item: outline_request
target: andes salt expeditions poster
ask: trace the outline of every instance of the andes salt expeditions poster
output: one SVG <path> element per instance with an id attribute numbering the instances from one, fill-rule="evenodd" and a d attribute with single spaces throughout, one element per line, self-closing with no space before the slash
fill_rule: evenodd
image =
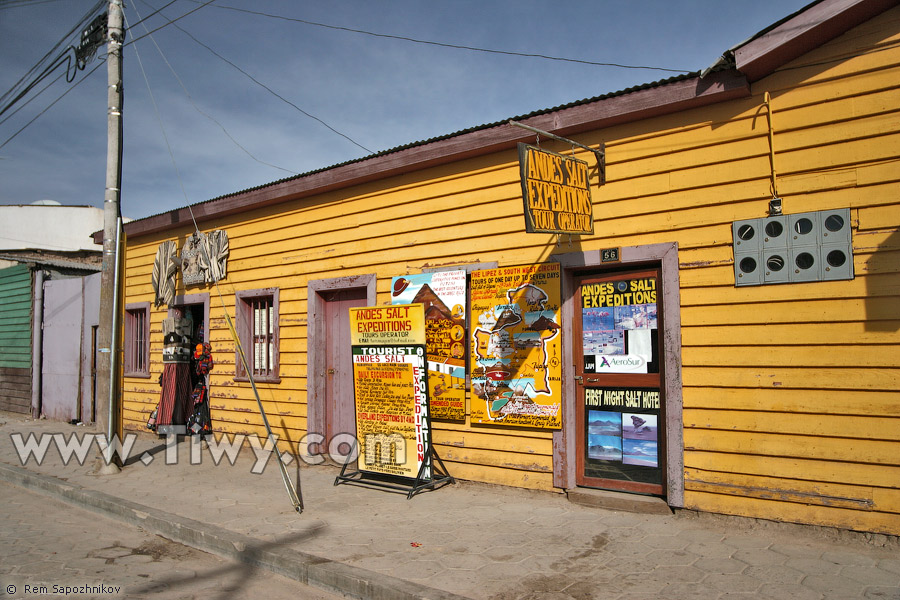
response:
<path id="1" fill-rule="evenodd" d="M 471 423 L 491 423 L 513 426 L 552 429 L 561 428 L 561 374 L 560 269 L 557 263 L 503 268 L 472 272 L 470 288 L 471 366 L 472 372 Z"/>
<path id="2" fill-rule="evenodd" d="M 423 307 L 420 303 L 411 305 L 350 308 L 350 315 L 357 435 L 359 450 L 359 470 L 411 478 L 416 478 L 425 459 L 427 447 L 430 442 L 428 415 L 427 379 L 425 367 L 425 333 Z M 428 467 L 422 478 L 429 479 Z"/>
<path id="3" fill-rule="evenodd" d="M 432 419 L 464 421 L 466 412 L 466 347 L 466 271 L 452 270 L 394 277 L 392 281 L 392 304 L 422 304 L 424 308 L 430 412 Z"/>

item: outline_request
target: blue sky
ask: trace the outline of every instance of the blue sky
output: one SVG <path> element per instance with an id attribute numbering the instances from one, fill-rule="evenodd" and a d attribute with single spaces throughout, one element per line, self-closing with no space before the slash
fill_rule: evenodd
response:
<path id="1" fill-rule="evenodd" d="M 798 0 L 572 1 L 565 3 L 532 0 L 380 1 L 217 0 L 176 22 L 179 27 L 272 90 L 266 90 L 171 24 L 125 47 L 122 212 L 126 217 L 141 218 L 421 140 L 670 77 L 677 72 L 648 69 L 628 69 L 458 49 L 313 25 L 301 21 L 439 43 L 599 62 L 689 71 L 707 68 L 724 51 L 808 4 Z M 95 58 L 71 85 L 62 78 L 30 102 L 19 102 L 0 120 L 0 204 L 26 204 L 49 198 L 68 205 L 103 205 L 106 162 L 106 65 L 85 77 L 100 62 Z M 24 5 L 0 6 L 0 93 L 5 93 L 87 13 L 97 0 L 25 0 Z M 127 0 L 125 13 L 131 41 L 165 24 L 161 14 L 145 18 L 169 0 Z M 178 0 L 161 12 L 172 20 L 200 6 L 197 1 Z M 13 135 L 46 108 L 46 112 L 12 139 Z M 263 12 L 273 16 L 250 14 L 233 8 Z"/>

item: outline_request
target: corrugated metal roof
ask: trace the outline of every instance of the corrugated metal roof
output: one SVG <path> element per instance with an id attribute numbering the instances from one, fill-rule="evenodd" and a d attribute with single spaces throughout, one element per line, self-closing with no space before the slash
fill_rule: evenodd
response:
<path id="1" fill-rule="evenodd" d="M 727 50 L 718 61 L 703 71 L 695 71 L 631 87 L 605 94 L 535 111 L 494 122 L 480 125 L 439 136 L 398 146 L 355 159 L 339 163 L 223 195 L 190 205 L 195 207 L 275 186 L 348 165 L 357 164 L 412 148 L 420 147 L 475 132 L 497 127 L 507 123 L 511 120 L 522 120 L 620 96 L 624 96 L 636 92 L 655 88 L 701 76 L 706 76 L 708 73 L 733 68 L 733 51 L 757 39 L 812 7 L 826 0 L 815 0 L 808 5 L 765 28 L 751 37 Z M 148 219 L 172 212 L 171 210 L 146 217 Z"/>
<path id="2" fill-rule="evenodd" d="M 199 206 L 285 183 L 344 166 L 359 163 L 412 148 L 419 147 L 478 131 L 484 130 L 503 125 L 512 120 L 522 120 L 619 96 L 623 96 L 638 91 L 656 88 L 669 84 L 697 77 L 701 72 L 692 72 L 627 88 L 617 91 L 523 114 L 490 123 L 475 126 L 443 135 L 394 147 L 355 159 L 317 169 L 245 189 L 233 192 L 190 205 L 194 207 Z M 149 219 L 172 211 L 164 211 L 138 220 Z"/>

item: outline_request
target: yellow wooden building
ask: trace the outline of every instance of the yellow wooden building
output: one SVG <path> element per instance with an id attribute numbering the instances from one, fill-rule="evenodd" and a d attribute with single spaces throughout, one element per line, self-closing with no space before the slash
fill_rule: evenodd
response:
<path id="1" fill-rule="evenodd" d="M 560 428 L 509 426 L 472 417 L 484 404 L 471 359 L 464 420 L 433 420 L 432 445 L 453 477 L 562 493 L 582 486 L 651 494 L 679 508 L 900 535 L 900 8 L 894 0 L 824 0 L 809 6 L 729 51 L 711 69 L 511 119 L 578 144 L 542 136 L 540 147 L 587 163 L 593 214 L 593 234 L 526 233 L 518 142 L 534 145 L 536 134 L 503 120 L 127 223 L 124 428 L 141 430 L 160 399 L 164 319 L 181 309 L 203 324 L 216 364 L 209 378 L 211 413 L 215 434 L 265 434 L 246 370 L 239 364 L 226 313 L 243 343 L 263 405 L 284 450 L 324 451 L 335 435 L 355 431 L 347 314 L 350 307 L 390 305 L 395 278 L 439 270 L 496 271 L 511 267 L 559 265 L 559 320 Z M 216 283 L 187 283 L 178 272 L 173 297 L 157 307 L 152 267 L 163 246 L 187 248 L 196 226 L 202 231 L 227 233 L 227 270 Z M 780 259 L 769 254 L 776 223 L 787 237 Z M 638 303 L 616 294 L 630 286 L 654 291 Z M 608 368 L 645 351 L 642 369 Z M 819 236 L 802 245 L 807 225 Z"/>

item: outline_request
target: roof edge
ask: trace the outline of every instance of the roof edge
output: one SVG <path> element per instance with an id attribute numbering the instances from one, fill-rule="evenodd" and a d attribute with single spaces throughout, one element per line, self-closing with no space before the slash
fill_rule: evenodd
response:
<path id="1" fill-rule="evenodd" d="M 198 223 L 234 214 L 332 191 L 514 148 L 518 142 L 530 140 L 534 135 L 508 124 L 509 119 L 431 141 L 428 141 L 273 183 L 268 185 L 130 222 L 124 226 L 127 234 L 132 239 L 192 223 L 191 212 Z M 721 102 L 750 95 L 749 85 L 744 75 L 734 70 L 714 72 L 701 79 L 698 74 L 673 79 L 666 83 L 644 87 L 515 118 L 519 122 L 560 135 L 571 135 Z M 96 243 L 102 243 L 103 231 L 94 234 Z"/>
<path id="2" fill-rule="evenodd" d="M 824 0 L 809 6 L 733 50 L 737 69 L 744 74 L 751 83 L 773 73 L 776 69 L 868 20 L 900 4 L 900 0 Z"/>

